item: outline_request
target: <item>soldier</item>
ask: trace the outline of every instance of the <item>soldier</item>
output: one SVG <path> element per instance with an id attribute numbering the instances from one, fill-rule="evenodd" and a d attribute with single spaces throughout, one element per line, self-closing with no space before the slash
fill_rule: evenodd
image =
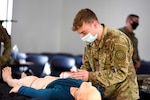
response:
<path id="1" fill-rule="evenodd" d="M 136 29 L 139 24 L 139 16 L 134 14 L 130 14 L 130 16 L 129 14 L 126 20 L 126 25 L 123 27 L 118 29 L 123 32 L 129 37 L 133 44 L 134 51 L 133 52 L 133 57 L 132 57 L 135 68 L 136 69 L 138 69 L 140 67 L 141 63 L 141 62 L 138 51 L 138 39 L 135 37 L 135 33 L 132 31 Z"/>
<path id="2" fill-rule="evenodd" d="M 9 34 L 8 34 L 6 29 L 2 26 L 2 21 L 0 21 L 0 42 L 3 43 L 4 47 L 3 45 L 4 49 L 1 56 L 0 57 L 0 66 L 7 64 L 8 60 L 9 61 L 11 54 L 11 38 Z"/>
<path id="3" fill-rule="evenodd" d="M 70 72 L 70 73 L 69 77 L 77 79 L 80 79 L 84 81 L 89 81 L 103 89 L 104 95 L 104 97 L 113 100 L 138 100 L 139 98 L 139 93 L 137 81 L 137 78 L 132 59 L 133 51 L 133 47 L 131 42 L 129 38 L 123 33 L 121 31 L 112 29 L 99 22 L 98 19 L 93 11 L 87 8 L 84 9 L 81 9 L 77 14 L 74 19 L 72 30 L 77 32 L 80 36 L 81 39 L 86 42 L 85 53 L 84 51 L 83 60 L 83 64 L 80 70 L 79 68 L 77 72 Z"/>
<path id="4" fill-rule="evenodd" d="M 9 34 L 8 34 L 6 29 L 2 26 L 2 22 L 4 21 L 0 21 L 0 82 L 2 82 L 1 75 L 1 70 L 3 66 L 4 68 L 5 64 L 6 66 L 8 62 L 9 63 L 10 58 L 11 54 L 11 38 Z M 1 43 L 3 43 L 4 50 L 3 48 L 2 55 L 1 52 L 2 49 L 1 48 Z"/>

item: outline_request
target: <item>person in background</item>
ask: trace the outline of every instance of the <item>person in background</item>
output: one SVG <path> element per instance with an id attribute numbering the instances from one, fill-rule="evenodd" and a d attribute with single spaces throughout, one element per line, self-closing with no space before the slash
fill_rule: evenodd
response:
<path id="1" fill-rule="evenodd" d="M 139 24 L 139 16 L 135 14 L 129 14 L 127 17 L 126 21 L 126 25 L 123 27 L 118 29 L 127 35 L 130 39 L 132 42 L 134 50 L 133 53 L 133 57 L 132 57 L 135 69 L 138 69 L 140 67 L 141 63 L 141 62 L 138 50 L 138 39 L 136 37 L 134 32 L 133 32 L 137 27 Z"/>
<path id="2" fill-rule="evenodd" d="M 6 29 L 6 27 L 5 29 L 2 25 L 3 21 L 0 21 L 0 82 L 2 82 L 1 76 L 1 72 L 2 68 L 3 67 L 9 63 L 11 56 L 11 37 L 8 33 Z M 3 42 L 3 47 L 4 47 L 2 50 L 1 46 L 2 48 L 2 44 Z"/>
<path id="3" fill-rule="evenodd" d="M 86 44 L 86 45 L 83 57 L 83 64 L 80 69 L 77 70 L 77 72 L 71 71 L 69 76 L 67 77 L 78 79 L 80 79 L 84 81 L 88 81 L 95 85 L 101 87 L 104 94 L 105 99 L 116 100 L 138 100 L 139 98 L 139 93 L 137 79 L 136 72 L 133 63 L 132 59 L 133 51 L 133 47 L 131 42 L 129 38 L 125 34 L 118 30 L 112 29 L 99 22 L 97 17 L 95 13 L 90 9 L 89 8 L 85 8 L 80 10 L 75 17 L 73 23 L 72 30 L 77 32 L 82 40 L 87 43 Z"/>
<path id="4" fill-rule="evenodd" d="M 10 67 L 6 66 L 8 67 L 3 68 L 2 72 L 2 76 L 5 83 L 6 82 L 9 86 L 13 87 L 10 91 L 9 93 L 18 93 L 21 95 L 22 95 L 34 98 L 40 98 L 48 100 L 101 100 L 101 95 L 99 91 L 89 82 L 84 82 L 81 80 L 74 79 L 68 78 L 62 79 L 58 77 L 48 76 L 43 77 L 45 78 L 39 78 L 35 76 L 26 76 L 26 74 L 24 73 L 22 73 L 22 77 L 20 79 L 16 79 L 12 78 L 12 74 L 11 67 Z"/>
<path id="5" fill-rule="evenodd" d="M 3 45 L 4 49 L 2 52 L 2 55 L 0 55 L 0 66 L 2 66 L 6 64 L 8 64 L 6 63 L 10 60 L 11 54 L 11 37 L 7 32 L 6 28 L 3 27 L 2 24 L 3 21 L 0 21 L 0 43 L 3 43 L 4 47 Z"/>

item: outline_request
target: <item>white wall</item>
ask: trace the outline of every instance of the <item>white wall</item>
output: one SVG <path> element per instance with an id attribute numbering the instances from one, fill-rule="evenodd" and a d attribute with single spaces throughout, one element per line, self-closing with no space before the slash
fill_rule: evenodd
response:
<path id="1" fill-rule="evenodd" d="M 133 13 L 138 14 L 140 17 L 140 24 L 136 31 L 135 30 L 136 35 L 139 40 L 139 49 L 140 55 L 143 60 L 149 60 L 150 62 L 150 52 L 149 54 L 150 48 L 149 39 L 150 35 L 148 30 L 150 25 L 149 20 L 150 16 L 149 12 L 150 6 L 149 7 L 150 1 L 148 0 L 94 0 L 42 0 L 14 0 L 13 20 L 14 19 L 18 20 L 18 22 L 17 23 L 13 23 L 12 34 L 13 44 L 17 44 L 21 52 L 64 52 L 76 54 L 82 54 L 84 49 L 84 42 L 82 42 L 77 34 L 71 31 L 72 24 L 74 17 L 79 10 L 86 7 L 91 8 L 97 15 L 99 19 L 99 21 L 110 27 L 115 28 L 119 28 L 125 25 L 125 20 L 128 14 Z"/>
<path id="2" fill-rule="evenodd" d="M 60 36 L 61 30 L 61 22 L 62 24 L 61 17 L 62 9 L 61 5 L 62 5 L 61 1 L 56 1 L 52 2 L 52 0 L 14 0 L 13 17 L 14 20 L 15 18 L 18 22 L 17 23 L 13 23 L 12 28 L 12 39 L 13 45 L 16 44 L 18 45 L 20 51 L 23 52 L 41 52 L 48 51 L 50 52 L 57 51 L 55 52 L 59 51 Z"/>

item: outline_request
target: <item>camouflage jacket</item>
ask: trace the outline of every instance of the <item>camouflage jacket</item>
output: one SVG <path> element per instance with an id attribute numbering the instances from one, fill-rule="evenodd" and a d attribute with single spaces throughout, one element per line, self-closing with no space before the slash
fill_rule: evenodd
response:
<path id="1" fill-rule="evenodd" d="M 0 57 L 0 64 L 4 65 L 5 64 L 6 64 L 9 59 L 11 55 L 11 38 L 9 34 L 7 32 L 5 28 L 1 25 L 0 26 L 0 42 L 3 43 L 4 47 L 4 51 L 3 49 L 2 54 Z"/>
<path id="2" fill-rule="evenodd" d="M 103 29 L 102 37 L 100 41 L 96 40 L 92 43 L 87 44 L 85 48 L 85 52 L 83 56 L 83 64 L 81 67 L 81 69 L 85 69 L 89 71 L 89 81 L 90 81 L 94 84 L 98 85 L 103 89 L 104 95 L 107 99 L 108 96 L 111 100 L 137 100 L 139 97 L 138 86 L 137 82 L 137 78 L 133 64 L 132 57 L 133 51 L 133 47 L 129 38 L 119 30 L 114 30 L 104 26 L 104 31 Z"/>
<path id="3" fill-rule="evenodd" d="M 134 65 L 136 65 L 137 62 L 141 60 L 140 59 L 138 49 L 138 40 L 135 36 L 135 33 L 132 32 L 132 33 L 128 31 L 126 27 L 121 28 L 119 30 L 123 32 L 129 37 L 133 44 L 134 51 L 133 52 L 133 57 L 132 57 Z"/>

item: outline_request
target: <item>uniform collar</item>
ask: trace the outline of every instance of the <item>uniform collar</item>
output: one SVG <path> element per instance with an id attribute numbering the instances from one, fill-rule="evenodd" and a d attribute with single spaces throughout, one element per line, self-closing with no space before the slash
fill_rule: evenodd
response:
<path id="1" fill-rule="evenodd" d="M 99 45 L 100 50 L 103 46 L 104 44 L 104 38 L 107 32 L 107 27 L 103 24 L 102 23 L 103 29 L 103 30 L 101 38 Z"/>
<path id="2" fill-rule="evenodd" d="M 102 35 L 100 40 L 96 40 L 92 43 L 87 43 L 88 46 L 92 47 L 94 43 L 95 44 L 99 44 L 98 48 L 99 47 L 100 50 L 103 46 L 104 44 L 104 38 L 107 32 L 107 28 L 104 24 L 100 24 L 103 26 L 103 30 Z"/>
<path id="3" fill-rule="evenodd" d="M 133 31 L 131 32 L 128 30 L 126 26 L 124 28 L 127 33 L 129 33 L 129 35 L 135 35 L 135 33 Z"/>

